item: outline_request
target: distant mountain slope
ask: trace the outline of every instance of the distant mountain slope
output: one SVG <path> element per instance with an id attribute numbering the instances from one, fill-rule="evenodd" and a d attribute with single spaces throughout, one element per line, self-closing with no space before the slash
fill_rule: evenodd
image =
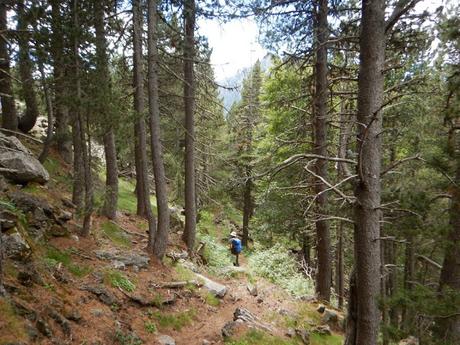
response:
<path id="1" fill-rule="evenodd" d="M 224 106 L 226 110 L 225 112 L 228 112 L 233 104 L 241 99 L 241 91 L 242 83 L 244 79 L 248 74 L 252 66 L 240 70 L 234 75 L 226 79 L 220 83 L 223 87 L 219 89 L 220 96 L 222 97 Z M 273 58 L 271 54 L 267 54 L 261 61 L 261 66 L 263 71 L 267 71 L 273 63 Z"/>

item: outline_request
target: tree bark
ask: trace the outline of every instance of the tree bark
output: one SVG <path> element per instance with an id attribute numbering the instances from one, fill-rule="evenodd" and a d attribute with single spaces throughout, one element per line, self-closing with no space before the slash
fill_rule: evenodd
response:
<path id="1" fill-rule="evenodd" d="M 358 311 L 358 294 L 356 282 L 356 268 L 354 268 L 350 276 L 349 293 L 348 308 L 347 312 L 346 327 L 346 335 L 344 345 L 361 345 L 357 341 L 357 333 Z"/>
<path id="2" fill-rule="evenodd" d="M 107 53 L 107 43 L 104 19 L 105 12 L 104 9 L 104 1 L 100 0 L 95 2 L 95 21 L 96 43 L 96 55 L 97 59 L 96 66 L 96 71 L 99 80 L 97 104 L 96 108 L 101 121 L 104 133 L 103 138 L 106 167 L 106 187 L 103 214 L 110 219 L 115 219 L 116 215 L 118 199 L 118 171 L 115 138 L 113 127 L 114 120 L 111 116 L 110 105 L 112 100 L 111 93 L 111 84 L 109 68 L 108 69 L 109 59 Z"/>
<path id="3" fill-rule="evenodd" d="M 310 241 L 310 237 L 307 232 L 304 232 L 302 235 L 302 253 L 306 264 L 310 267 L 311 267 L 311 258 L 310 254 L 311 248 Z"/>
<path id="4" fill-rule="evenodd" d="M 18 120 L 13 91 L 12 84 L 10 64 L 10 58 L 8 48 L 7 34 L 8 29 L 7 24 L 7 5 L 3 0 L 0 4 L 0 31 L 2 34 L 0 37 L 0 93 L 2 109 L 2 127 L 9 130 L 17 131 L 18 127 Z"/>
<path id="5" fill-rule="evenodd" d="M 138 206 L 138 214 L 146 217 L 149 227 L 149 236 L 148 251 L 153 250 L 154 242 L 156 234 L 156 224 L 150 202 L 150 197 L 148 177 L 146 143 L 146 131 L 144 117 L 145 106 L 144 101 L 142 45 L 142 17 L 141 0 L 133 0 L 133 59 L 134 69 L 133 84 L 135 89 L 134 100 L 134 105 L 136 116 L 134 125 L 135 139 L 136 180 L 136 190 Z"/>
<path id="6" fill-rule="evenodd" d="M 39 113 L 35 92 L 33 74 L 33 65 L 30 57 L 29 40 L 29 33 L 27 29 L 28 25 L 26 18 L 25 8 L 23 0 L 19 0 L 17 3 L 17 11 L 18 17 L 17 22 L 18 38 L 19 52 L 18 59 L 19 71 L 21 82 L 21 93 L 26 105 L 26 109 L 24 114 L 18 118 L 18 127 L 23 133 L 27 133 L 35 126 Z"/>
<path id="7" fill-rule="evenodd" d="M 336 291 L 338 299 L 338 308 L 342 310 L 344 303 L 344 255 L 343 236 L 343 232 L 344 224 L 340 220 L 337 230 L 337 235 L 336 258 Z"/>
<path id="8" fill-rule="evenodd" d="M 103 210 L 103 214 L 110 219 L 116 219 L 117 208 L 118 200 L 118 170 L 115 137 L 114 131 L 111 127 L 104 135 L 104 149 L 106 164 L 106 185 L 105 198 Z"/>
<path id="9" fill-rule="evenodd" d="M 157 232 L 153 248 L 153 252 L 156 257 L 162 260 L 165 254 L 168 242 L 169 220 L 169 212 L 167 186 L 165 171 L 162 153 L 160 121 L 159 99 L 158 86 L 158 62 L 157 37 L 158 33 L 157 28 L 157 0 L 149 0 L 148 5 L 148 82 L 149 104 L 149 125 L 150 123 L 152 161 L 155 179 L 155 187 L 158 215 Z"/>
<path id="10" fill-rule="evenodd" d="M 412 289 L 414 277 L 415 269 L 415 263 L 414 242 L 413 244 L 414 239 L 412 236 L 407 238 L 406 239 L 405 259 L 404 270 L 404 290 L 409 293 Z M 413 317 L 412 313 L 408 310 L 406 305 L 403 305 L 401 313 L 401 323 L 403 331 L 409 332 L 410 328 L 412 324 Z"/>
<path id="11" fill-rule="evenodd" d="M 66 79 L 66 60 L 64 51 L 64 34 L 63 29 L 64 25 L 62 19 L 60 7 L 61 2 L 57 0 L 50 0 L 51 8 L 51 27 L 52 31 L 51 38 L 51 55 L 53 59 L 54 98 L 56 126 L 56 138 L 57 150 L 66 163 L 71 163 L 76 160 L 72 156 L 72 148 L 73 136 L 70 131 L 70 124 L 75 121 L 70 118 L 68 99 L 67 95 L 68 91 L 68 87 Z M 81 160 L 77 157 L 76 161 Z"/>
<path id="12" fill-rule="evenodd" d="M 316 43 L 315 82 L 314 109 L 314 153 L 323 156 L 327 156 L 327 106 L 328 88 L 327 77 L 328 73 L 327 60 L 327 50 L 328 30 L 327 21 L 328 7 L 327 0 L 320 0 L 315 4 L 316 10 Z M 322 220 L 316 222 L 318 269 L 316 276 L 316 291 L 319 299 L 329 302 L 330 298 L 332 266 L 331 261 L 331 244 L 329 227 L 326 221 Z M 316 212 L 319 218 L 326 213 L 327 194 L 323 191 L 328 187 L 319 179 L 315 180 L 316 205 Z M 327 161 L 323 160 L 317 160 L 315 166 L 315 173 L 327 180 Z"/>
<path id="13" fill-rule="evenodd" d="M 184 54 L 184 97 L 185 119 L 185 218 L 185 227 L 183 235 L 183 239 L 187 246 L 189 252 L 193 252 L 196 232 L 196 197 L 195 174 L 194 147 L 195 133 L 194 122 L 195 100 L 194 60 L 195 54 L 194 40 L 195 22 L 195 0 L 184 0 L 184 23 L 185 31 Z"/>
<path id="14" fill-rule="evenodd" d="M 458 131 L 458 125 L 460 121 L 457 120 L 456 127 L 451 128 L 450 137 L 451 137 L 449 150 L 451 154 L 451 158 L 455 162 L 456 168 L 455 183 L 452 187 L 452 196 L 450 208 L 450 229 L 447 235 L 445 254 L 440 277 L 439 289 L 441 296 L 446 293 L 453 294 L 460 294 L 460 186 L 460 134 Z M 457 305 L 448 317 L 443 317 L 436 320 L 438 329 L 437 332 L 440 338 L 448 344 L 460 344 L 460 305 Z"/>
<path id="15" fill-rule="evenodd" d="M 76 163 L 74 159 L 74 189 L 79 187 L 75 186 L 76 182 L 75 177 L 78 173 L 78 182 L 83 181 L 84 191 L 83 223 L 82 236 L 87 236 L 90 232 L 93 204 L 92 177 L 91 170 L 91 158 L 89 132 L 89 128 L 88 121 L 85 121 L 82 113 L 82 94 L 80 70 L 80 57 L 79 52 L 80 38 L 80 34 L 77 30 L 73 35 L 74 78 L 75 96 L 76 100 L 74 118 L 75 116 L 74 126 L 75 132 L 73 135 L 75 140 L 74 145 L 80 146 L 81 152 L 81 165 L 78 167 L 75 166 Z M 79 0 L 72 0 L 72 11 L 74 28 L 79 28 Z M 80 194 L 78 198 L 83 197 Z"/>
<path id="16" fill-rule="evenodd" d="M 253 211 L 252 194 L 252 187 L 253 185 L 251 177 L 252 171 L 251 167 L 248 165 L 245 172 L 246 176 L 246 180 L 244 185 L 243 202 L 243 228 L 242 241 L 243 247 L 247 247 L 248 243 L 249 235 L 249 224 L 251 216 Z M 250 140 L 252 142 L 252 134 Z M 252 131 L 252 129 L 249 130 Z"/>
<path id="17" fill-rule="evenodd" d="M 358 126 L 357 149 L 359 153 L 357 171 L 358 177 L 355 188 L 356 203 L 355 207 L 356 276 L 358 316 L 356 326 L 356 344 L 376 345 L 379 327 L 379 315 L 378 304 L 380 277 L 380 224 L 380 191 L 382 112 L 384 77 L 383 79 L 385 48 L 385 0 L 363 0 L 362 7 L 362 16 L 360 32 L 360 63 L 358 87 L 358 105 L 357 120 Z"/>
<path id="18" fill-rule="evenodd" d="M 0 297 L 4 296 L 5 295 L 5 291 L 3 283 L 3 271 L 4 271 L 3 267 L 4 263 L 4 259 L 3 252 L 4 252 L 3 247 L 3 237 L 2 225 L 0 222 Z"/>

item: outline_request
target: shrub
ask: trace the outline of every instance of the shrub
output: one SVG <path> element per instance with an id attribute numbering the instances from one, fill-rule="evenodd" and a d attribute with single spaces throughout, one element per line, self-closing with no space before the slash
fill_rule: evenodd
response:
<path id="1" fill-rule="evenodd" d="M 232 266 L 232 261 L 228 247 L 217 241 L 212 236 L 206 235 L 201 235 L 200 240 L 206 243 L 205 248 L 204 255 L 210 272 L 214 274 L 221 274 L 224 269 L 229 266 Z"/>
<path id="2" fill-rule="evenodd" d="M 132 292 L 134 291 L 136 287 L 134 283 L 130 281 L 127 277 L 120 272 L 115 270 L 110 270 L 105 273 L 105 283 L 114 287 L 120 288 L 127 292 Z"/>
<path id="3" fill-rule="evenodd" d="M 298 265 L 295 259 L 289 255 L 287 249 L 280 245 L 276 245 L 265 250 L 261 249 L 256 251 L 249 257 L 248 261 L 249 267 L 252 273 L 268 279 L 274 283 L 282 287 L 295 296 L 310 295 L 314 295 L 314 289 L 313 282 L 302 275 L 298 270 Z"/>

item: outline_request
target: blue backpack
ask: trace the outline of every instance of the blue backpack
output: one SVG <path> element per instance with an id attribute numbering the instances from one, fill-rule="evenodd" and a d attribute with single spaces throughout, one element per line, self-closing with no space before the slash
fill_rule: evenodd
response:
<path id="1" fill-rule="evenodd" d="M 241 240 L 237 238 L 233 238 L 231 241 L 232 246 L 231 247 L 231 251 L 233 255 L 239 254 L 242 250 L 242 245 Z"/>

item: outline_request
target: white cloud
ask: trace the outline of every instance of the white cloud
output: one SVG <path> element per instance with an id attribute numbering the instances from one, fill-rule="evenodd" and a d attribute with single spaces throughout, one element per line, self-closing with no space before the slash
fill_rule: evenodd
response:
<path id="1" fill-rule="evenodd" d="M 220 81 L 235 74 L 240 69 L 251 66 L 256 60 L 264 57 L 267 52 L 257 41 L 258 35 L 258 31 L 257 24 L 251 19 L 243 19 L 239 20 L 235 20 L 222 24 L 215 20 L 203 20 L 199 21 L 199 32 L 208 38 L 210 46 L 213 50 L 211 58 L 211 62 L 214 68 L 217 80 Z"/>

